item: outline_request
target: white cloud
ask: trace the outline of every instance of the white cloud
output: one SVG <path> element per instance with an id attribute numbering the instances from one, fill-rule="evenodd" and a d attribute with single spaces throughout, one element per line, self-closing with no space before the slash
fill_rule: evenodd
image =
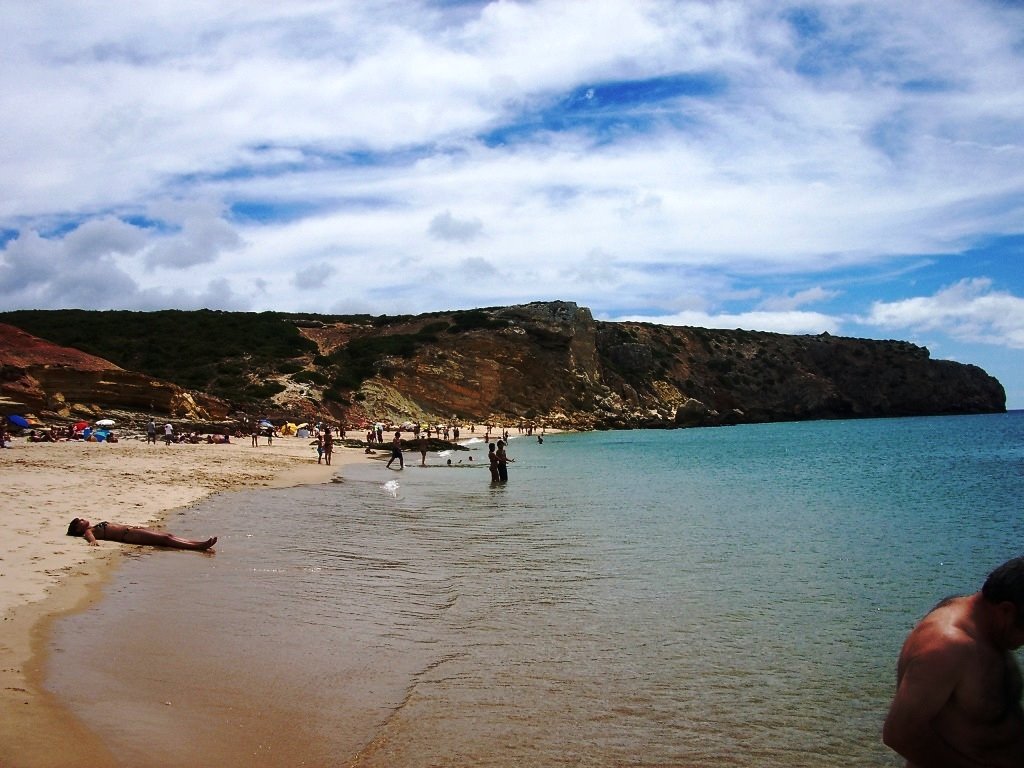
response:
<path id="1" fill-rule="evenodd" d="M 818 334 L 824 332 L 837 334 L 842 324 L 839 319 L 818 313 L 797 311 L 781 312 L 754 311 L 750 312 L 714 314 L 696 311 L 687 311 L 669 315 L 648 316 L 638 315 L 618 317 L 612 319 L 623 321 L 647 322 L 664 325 L 710 328 L 754 330 L 787 334 Z"/>
<path id="2" fill-rule="evenodd" d="M 135 236 L 131 227 L 110 221 L 89 222 L 61 238 L 46 238 L 33 231 L 26 232 L 7 244 L 0 256 L 0 303 L 13 308 L 50 308 L 83 306 L 87 307 L 110 308 L 136 292 L 137 286 L 130 276 L 118 266 L 118 257 L 125 249 L 134 250 L 142 245 L 142 238 Z"/>
<path id="3" fill-rule="evenodd" d="M 866 324 L 895 331 L 930 332 L 940 331 L 959 341 L 1000 345 L 1016 349 L 1024 349 L 1024 299 L 1004 291 L 993 290 L 991 280 L 984 278 L 962 280 L 929 296 L 916 297 L 897 301 L 873 303 L 869 314 L 860 321 Z"/>
<path id="4" fill-rule="evenodd" d="M 432 237 L 442 240 L 461 242 L 468 242 L 479 237 L 483 228 L 482 222 L 478 218 L 462 219 L 456 219 L 448 210 L 437 215 L 431 220 L 428 231 Z"/>
<path id="5" fill-rule="evenodd" d="M 311 265 L 295 273 L 292 280 L 294 287 L 300 290 L 309 290 L 323 288 L 328 279 L 336 273 L 335 268 L 328 264 L 322 263 Z"/>
<path id="6" fill-rule="evenodd" d="M 209 219 L 187 222 L 178 235 L 159 240 L 145 257 L 147 266 L 174 269 L 186 269 L 197 265 L 210 264 L 216 261 L 222 249 L 236 249 L 240 244 L 240 238 L 232 225 L 222 219 Z"/>
<path id="7" fill-rule="evenodd" d="M 760 302 L 760 309 L 771 311 L 783 311 L 794 310 L 806 305 L 829 301 L 839 296 L 841 292 L 816 286 L 804 290 L 785 295 L 768 297 Z"/>

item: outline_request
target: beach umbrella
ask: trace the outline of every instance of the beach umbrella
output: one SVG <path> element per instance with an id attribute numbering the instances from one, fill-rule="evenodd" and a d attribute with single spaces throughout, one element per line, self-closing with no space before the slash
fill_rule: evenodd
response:
<path id="1" fill-rule="evenodd" d="M 74 431 L 81 431 L 88 427 L 88 422 L 84 421 L 78 421 L 73 425 Z"/>
<path id="2" fill-rule="evenodd" d="M 18 427 L 23 428 L 28 428 L 30 425 L 27 419 L 19 415 L 7 415 L 7 421 L 11 424 Z"/>
<path id="3" fill-rule="evenodd" d="M 106 427 L 110 427 L 115 425 L 115 421 L 111 419 L 103 419 L 96 422 L 96 426 Z"/>

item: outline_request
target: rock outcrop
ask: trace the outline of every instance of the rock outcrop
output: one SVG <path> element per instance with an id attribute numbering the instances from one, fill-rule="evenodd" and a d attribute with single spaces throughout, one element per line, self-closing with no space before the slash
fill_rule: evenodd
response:
<path id="1" fill-rule="evenodd" d="M 10 325 L 0 324 L 0 396 L 10 404 L 9 410 L 43 412 L 67 418 L 96 416 L 113 410 L 141 412 L 198 420 L 219 420 L 227 417 L 230 407 L 226 401 L 205 394 L 190 392 L 174 384 L 157 380 L 138 372 L 128 371 L 102 358 L 42 340 Z"/>
<path id="2" fill-rule="evenodd" d="M 386 414 L 397 419 L 420 416 L 501 421 L 542 418 L 555 425 L 582 428 L 618 428 L 699 426 L 772 421 L 994 412 L 1005 411 L 1005 394 L 999 382 L 975 366 L 930 359 L 927 349 L 904 342 L 707 329 L 595 321 L 589 310 L 568 302 L 551 302 L 485 310 L 486 327 L 461 330 L 454 324 L 408 356 L 380 358 L 373 377 L 358 391 L 355 408 L 370 417 Z M 389 326 L 389 333 L 415 333 L 426 321 L 420 318 Z M 430 316 L 435 325 L 449 322 Z M 401 401 L 401 412 L 391 407 Z"/>
<path id="3" fill-rule="evenodd" d="M 8 313 L 2 318 L 40 326 L 56 341 L 89 338 L 90 348 L 117 362 L 131 361 L 141 372 L 129 372 L 106 360 L 34 340 L 30 344 L 9 325 L 0 336 L 0 395 L 58 412 L 75 411 L 79 404 L 122 407 L 219 421 L 229 415 L 227 399 L 240 414 L 339 419 L 354 425 L 363 420 L 441 420 L 507 423 L 530 420 L 577 429 L 684 427 L 794 420 L 1004 412 L 1006 394 L 998 381 L 976 366 L 931 359 L 927 349 L 906 342 L 724 330 L 595 321 L 590 311 L 571 302 L 546 302 L 514 306 L 397 317 L 177 312 L 155 318 L 144 313 Z M 117 357 L 131 339 L 145 337 L 146 346 L 173 352 L 181 348 L 169 335 L 188 323 L 205 343 L 182 350 L 177 359 L 158 361 L 190 389 L 147 377 L 146 355 Z M 122 339 L 104 346 L 104 328 Z M 197 380 L 219 398 L 194 392 Z"/>

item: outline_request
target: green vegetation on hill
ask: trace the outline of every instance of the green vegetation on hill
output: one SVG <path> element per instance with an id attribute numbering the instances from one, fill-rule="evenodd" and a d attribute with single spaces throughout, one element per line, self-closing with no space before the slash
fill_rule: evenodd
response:
<path id="1" fill-rule="evenodd" d="M 375 374 L 389 375 L 386 358 L 411 358 L 425 344 L 435 343 L 441 333 L 454 334 L 506 326 L 481 309 L 418 315 L 321 315 L 313 313 L 251 313 L 208 310 L 104 311 L 70 309 L 66 310 L 23 310 L 0 313 L 0 320 L 46 340 L 102 357 L 121 367 L 239 403 L 264 400 L 285 389 L 283 385 L 268 378 L 281 374 L 289 376 L 296 382 L 324 388 L 325 398 L 347 403 L 348 394 Z M 314 328 L 341 322 L 373 329 L 369 335 L 357 337 L 327 357 L 319 354 L 315 343 L 301 334 L 300 327 Z M 423 319 L 430 322 L 412 331 Z"/>
<path id="2" fill-rule="evenodd" d="M 276 372 L 302 370 L 294 359 L 316 353 L 316 344 L 301 335 L 296 325 L 280 313 L 241 313 L 206 310 L 190 311 L 170 310 L 151 312 L 66 310 L 22 310 L 0 314 L 0 320 L 54 343 L 79 349 L 106 359 L 125 369 L 137 371 L 192 389 L 201 390 L 233 400 L 252 400 L 266 397 L 280 385 L 269 386 L 263 382 L 253 383 L 253 377 Z"/>

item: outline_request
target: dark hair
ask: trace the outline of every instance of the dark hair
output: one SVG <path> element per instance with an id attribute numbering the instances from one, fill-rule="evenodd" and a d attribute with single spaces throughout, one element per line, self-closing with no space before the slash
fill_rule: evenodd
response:
<path id="1" fill-rule="evenodd" d="M 80 518 L 74 518 L 69 525 L 67 532 L 67 536 L 76 536 L 81 535 L 75 531 L 76 525 L 80 522 Z"/>
<path id="2" fill-rule="evenodd" d="M 986 601 L 996 604 L 1009 601 L 1017 607 L 1019 618 L 1024 612 L 1024 557 L 1017 557 L 1006 562 L 990 573 L 982 588 L 982 595 Z"/>

